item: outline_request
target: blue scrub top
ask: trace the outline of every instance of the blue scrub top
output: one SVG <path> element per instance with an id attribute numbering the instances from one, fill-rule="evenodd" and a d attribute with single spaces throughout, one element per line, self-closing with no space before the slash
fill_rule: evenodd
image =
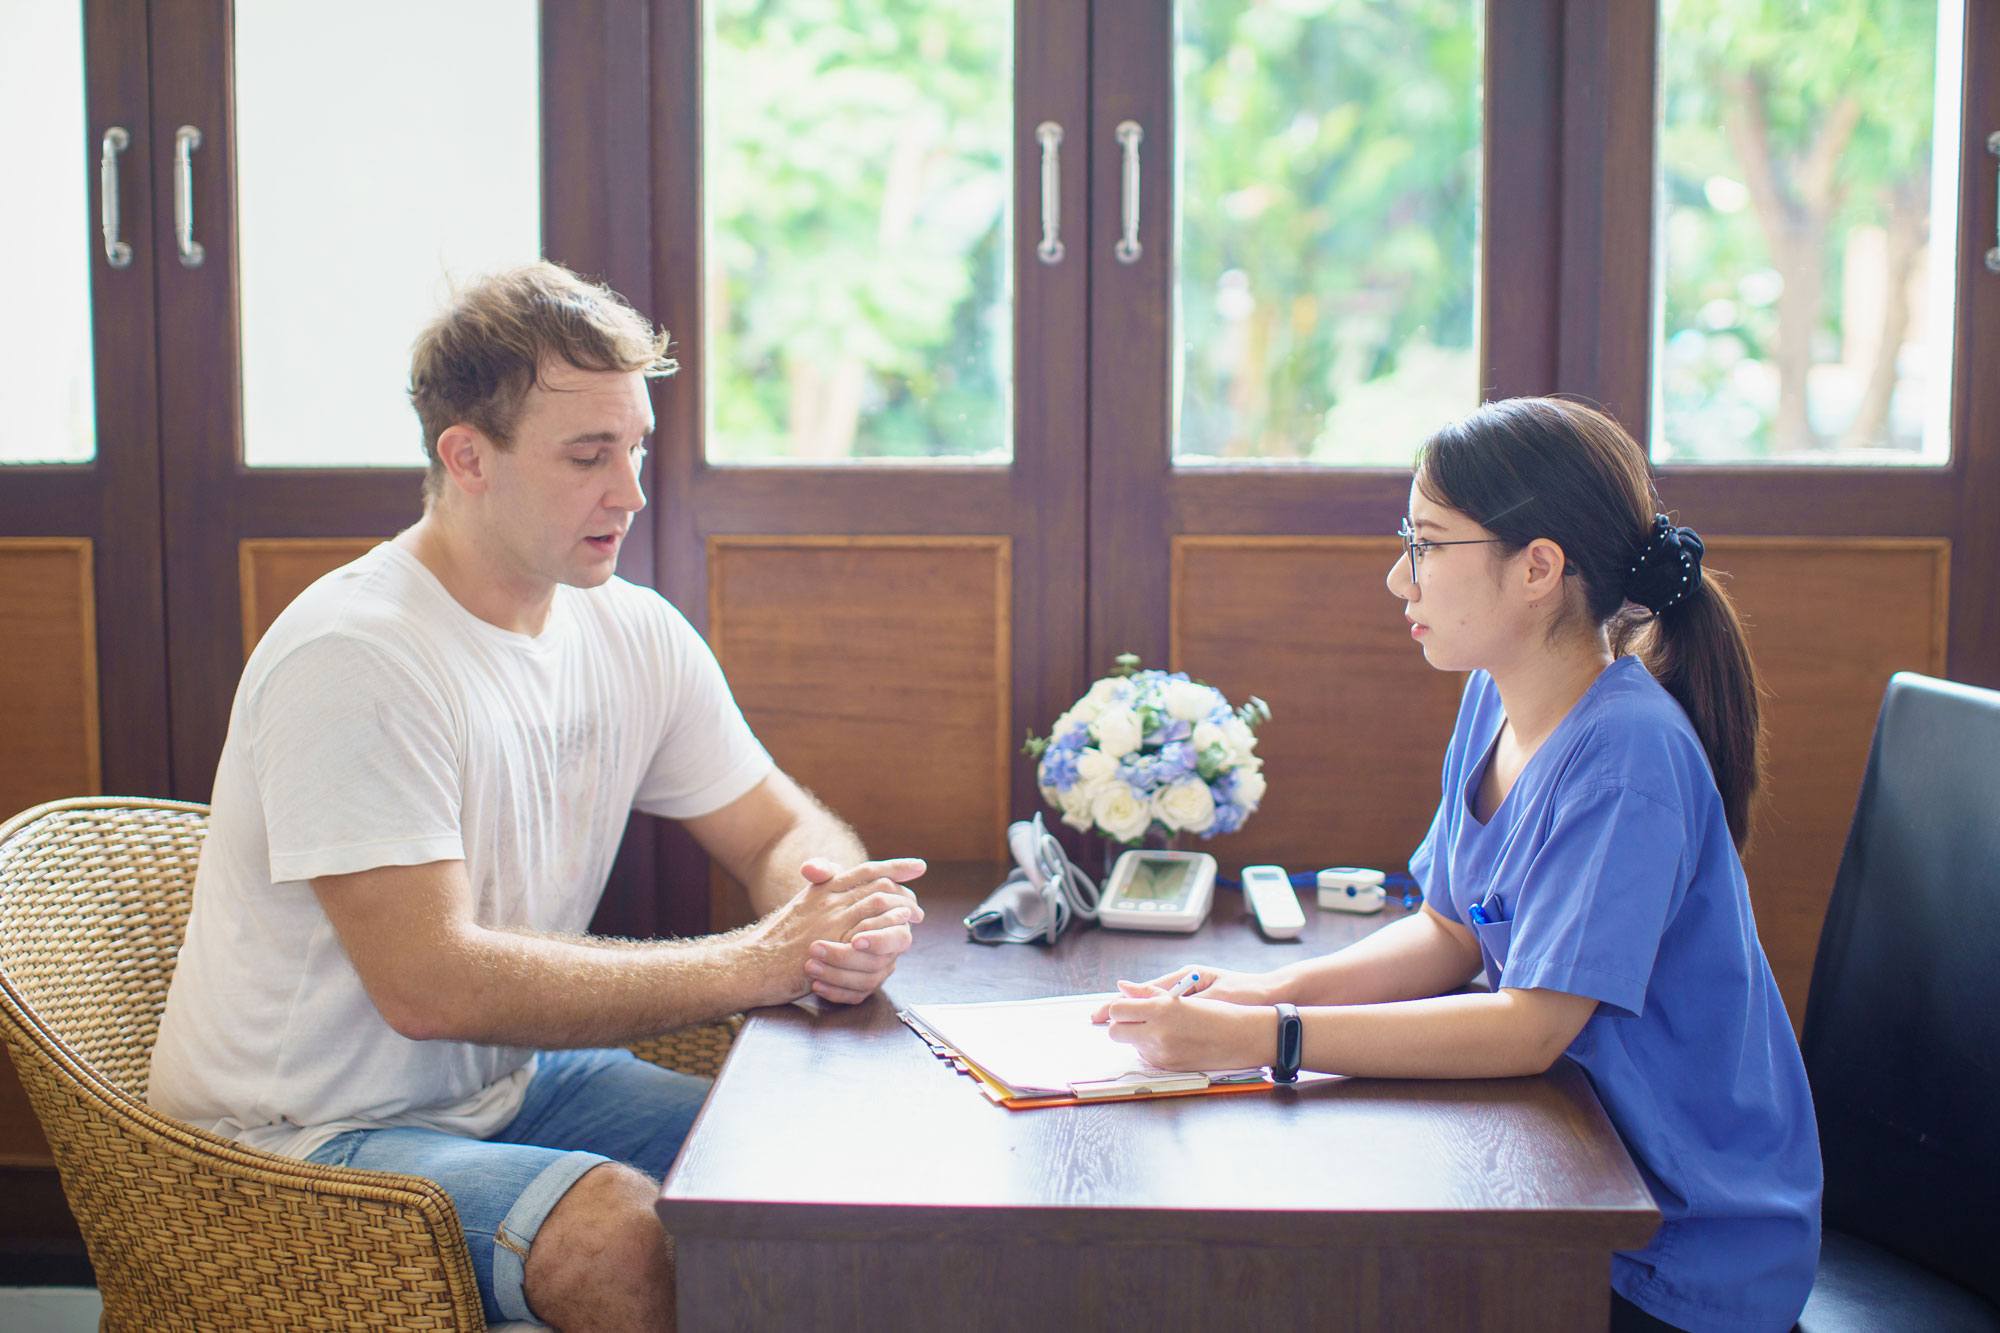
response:
<path id="1" fill-rule="evenodd" d="M 1585 1070 L 1663 1213 L 1663 1226 L 1645 1249 L 1614 1256 L 1612 1287 L 1641 1308 L 1684 1329 L 1786 1330 L 1797 1319 L 1813 1283 L 1819 1243 L 1822 1170 L 1814 1113 L 1799 1049 L 1755 928 L 1746 880 L 1704 750 L 1684 711 L 1635 656 L 1613 661 L 1530 759 L 1488 824 L 1474 817 L 1477 793 L 1505 717 L 1496 685 L 1483 670 L 1470 676 L 1444 764 L 1442 803 L 1410 866 L 1433 910 L 1474 930 L 1494 988 L 1551 989 L 1600 1001 L 1566 1054 Z"/>

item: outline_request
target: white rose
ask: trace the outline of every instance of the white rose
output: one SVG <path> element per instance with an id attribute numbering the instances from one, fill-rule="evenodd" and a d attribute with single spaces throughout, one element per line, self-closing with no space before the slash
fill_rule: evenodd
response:
<path id="1" fill-rule="evenodd" d="M 1152 814 L 1170 829 L 1200 834 L 1208 831 L 1214 823 L 1215 806 L 1212 794 L 1207 784 L 1197 778 L 1185 778 L 1167 786 L 1154 795 L 1152 802 Z"/>
<path id="2" fill-rule="evenodd" d="M 1210 747 L 1220 745 L 1227 751 L 1227 741 L 1221 727 L 1211 722 L 1204 721 L 1196 724 L 1192 732 L 1190 741 L 1198 755 L 1207 751 Z"/>
<path id="3" fill-rule="evenodd" d="M 1096 825 L 1107 834 L 1122 842 L 1133 841 L 1143 834 L 1153 818 L 1149 805 L 1138 798 L 1126 783 L 1114 780 L 1103 784 L 1094 798 L 1092 812 Z"/>
<path id="4" fill-rule="evenodd" d="M 1239 718 L 1231 717 L 1221 728 L 1223 742 L 1230 751 L 1230 766 L 1244 766 L 1252 759 L 1256 738 L 1249 726 Z"/>
<path id="5" fill-rule="evenodd" d="M 1102 706 L 1086 697 L 1073 705 L 1063 716 L 1063 721 L 1067 724 L 1082 724 L 1086 725 L 1095 720 L 1102 710 Z"/>
<path id="6" fill-rule="evenodd" d="M 1118 768 L 1117 760 L 1096 748 L 1087 747 L 1077 752 L 1076 767 L 1079 778 L 1083 783 L 1090 784 L 1100 782 L 1113 776 Z"/>
<path id="7" fill-rule="evenodd" d="M 1108 677 L 1095 681 L 1080 703 L 1089 705 L 1092 718 L 1114 704 L 1121 680 Z"/>
<path id="8" fill-rule="evenodd" d="M 1129 708 L 1120 706 L 1107 709 L 1093 723 L 1091 729 L 1103 753 L 1115 759 L 1123 756 L 1138 748 L 1142 742 L 1144 734 L 1137 714 Z"/>
<path id="9" fill-rule="evenodd" d="M 1211 687 L 1189 681 L 1169 681 L 1164 689 L 1164 707 L 1169 716 L 1178 721 L 1193 722 L 1206 716 L 1216 705 L 1216 693 Z"/>
<path id="10" fill-rule="evenodd" d="M 1251 768 L 1236 772 L 1234 786 L 1234 800 L 1247 810 L 1258 805 L 1266 791 L 1266 780 L 1259 769 Z"/>
<path id="11" fill-rule="evenodd" d="M 1059 793 L 1056 803 L 1062 811 L 1062 823 L 1081 831 L 1090 831 L 1093 819 L 1093 797 L 1103 784 L 1079 780 L 1066 791 Z"/>

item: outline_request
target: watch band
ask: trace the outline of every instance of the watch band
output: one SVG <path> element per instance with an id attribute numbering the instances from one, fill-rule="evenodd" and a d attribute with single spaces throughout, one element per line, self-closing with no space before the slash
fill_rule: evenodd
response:
<path id="1" fill-rule="evenodd" d="M 1296 1083 L 1302 1061 L 1303 1047 L 1302 1021 L 1295 1006 L 1288 1003 L 1279 1003 L 1275 1006 L 1278 1016 L 1277 1049 L 1271 1075 L 1276 1083 Z"/>

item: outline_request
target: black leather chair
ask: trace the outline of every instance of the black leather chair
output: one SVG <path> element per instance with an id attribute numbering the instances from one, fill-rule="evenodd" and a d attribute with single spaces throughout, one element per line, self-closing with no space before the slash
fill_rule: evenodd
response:
<path id="1" fill-rule="evenodd" d="M 1844 1330 L 2000 1330 L 2000 693 L 1899 672 L 1889 683 L 1817 953 L 1802 1041 L 1825 1160 L 1824 1240 L 1816 1284 L 1799 1326 L 1804 1333 Z"/>

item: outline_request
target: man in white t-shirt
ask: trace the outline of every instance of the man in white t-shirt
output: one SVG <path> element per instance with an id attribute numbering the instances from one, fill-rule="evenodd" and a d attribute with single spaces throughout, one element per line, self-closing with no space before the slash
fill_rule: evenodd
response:
<path id="1" fill-rule="evenodd" d="M 319 580 L 281 614 L 250 657 L 236 695 L 185 942 L 154 1054 L 150 1096 L 155 1107 L 255 1147 L 315 1161 L 420 1174 L 441 1182 L 458 1207 L 489 1320 L 538 1318 L 566 1329 L 660 1327 L 671 1321 L 671 1251 L 651 1204 L 708 1085 L 636 1060 L 618 1044 L 810 992 L 839 1003 L 872 995 L 910 943 L 921 860 L 869 861 L 853 832 L 782 773 L 751 734 L 706 643 L 667 601 L 613 575 L 619 544 L 645 500 L 637 478 L 653 424 L 646 379 L 671 372 L 664 337 L 614 294 L 544 262 L 472 285 L 416 341 L 411 389 L 429 459 L 424 517 L 408 531 Z M 736 932 L 690 940 L 629 942 L 586 935 L 631 810 L 678 819 L 748 890 L 761 919 Z"/>

